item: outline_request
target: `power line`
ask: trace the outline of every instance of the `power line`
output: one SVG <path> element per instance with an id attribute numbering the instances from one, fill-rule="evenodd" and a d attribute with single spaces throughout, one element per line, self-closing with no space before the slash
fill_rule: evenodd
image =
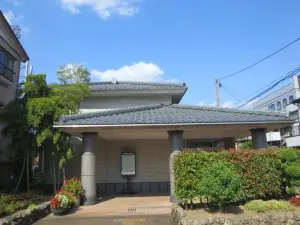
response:
<path id="1" fill-rule="evenodd" d="M 232 92 L 229 88 L 229 87 L 224 85 L 220 83 L 220 87 L 221 87 L 226 91 L 233 97 L 238 100 L 239 98 L 234 94 Z"/>
<path id="2" fill-rule="evenodd" d="M 288 73 L 282 78 L 280 80 L 273 84 L 269 87 L 250 99 L 243 103 L 239 106 L 236 108 L 240 108 L 246 105 L 252 101 L 260 97 L 266 93 L 274 88 L 283 81 L 291 77 L 296 74 L 296 73 L 300 71 L 300 66 L 296 68 Z"/>
<path id="3" fill-rule="evenodd" d="M 287 45 L 283 47 L 269 55 L 258 61 L 240 70 L 231 74 L 225 76 L 219 79 L 220 80 L 221 80 L 231 77 L 240 73 L 248 69 L 253 67 L 262 62 L 266 60 L 280 52 L 287 48 L 293 44 L 300 40 L 300 37 L 298 38 Z"/>
<path id="4" fill-rule="evenodd" d="M 258 90 L 244 98 L 234 103 L 233 105 L 239 105 L 237 104 L 242 103 L 244 102 L 249 98 L 268 87 L 272 85 L 276 82 L 277 82 L 281 79 L 287 76 L 287 74 L 284 75 L 271 82 Z M 300 67 L 300 66 L 296 68 L 289 72 L 288 74 L 297 73 L 297 71 Z"/>

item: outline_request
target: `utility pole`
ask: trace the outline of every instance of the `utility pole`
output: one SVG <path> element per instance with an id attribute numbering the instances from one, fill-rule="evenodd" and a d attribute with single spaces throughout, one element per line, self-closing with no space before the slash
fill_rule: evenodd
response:
<path id="1" fill-rule="evenodd" d="M 218 79 L 216 77 L 215 80 L 215 96 L 216 100 L 215 98 L 216 102 L 216 106 L 219 107 L 220 107 L 220 100 L 219 91 L 220 83 Z"/>

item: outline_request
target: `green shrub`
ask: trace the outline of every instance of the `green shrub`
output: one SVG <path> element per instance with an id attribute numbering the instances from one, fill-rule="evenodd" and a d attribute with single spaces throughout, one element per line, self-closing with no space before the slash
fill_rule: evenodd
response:
<path id="1" fill-rule="evenodd" d="M 287 190 L 287 193 L 291 195 L 292 193 L 288 190 L 291 188 L 300 186 L 300 151 L 296 149 L 290 148 L 282 148 L 284 149 L 280 149 L 281 161 L 281 167 L 283 175 L 282 174 L 283 186 L 282 190 Z M 294 191 L 293 194 L 295 194 Z"/>
<path id="2" fill-rule="evenodd" d="M 294 165 L 290 166 L 286 168 L 286 174 L 290 176 L 291 177 L 300 177 L 300 164 L 299 166 L 297 165 Z"/>
<path id="3" fill-rule="evenodd" d="M 202 152 L 198 153 L 184 152 L 175 157 L 174 162 L 175 188 L 175 195 L 182 203 L 192 202 L 195 198 L 199 199 L 202 195 L 199 185 L 201 182 L 205 168 L 210 165 L 216 162 L 225 162 L 234 167 L 236 172 L 239 174 L 242 180 L 242 191 L 241 200 L 245 201 L 254 199 L 265 198 L 272 198 L 280 196 L 282 192 L 282 182 L 281 157 L 280 153 L 278 149 L 267 149 L 263 150 L 234 150 L 229 152 L 213 153 Z"/>
<path id="4" fill-rule="evenodd" d="M 297 193 L 296 189 L 293 187 L 289 188 L 287 188 L 287 194 L 292 195 L 296 195 Z"/>
<path id="5" fill-rule="evenodd" d="M 37 207 L 35 204 L 31 204 L 26 208 L 29 209 L 33 209 Z"/>
<path id="6" fill-rule="evenodd" d="M 226 163 L 214 163 L 204 168 L 202 175 L 202 179 L 200 183 L 198 183 L 200 192 L 202 196 L 206 197 L 213 205 L 217 205 L 219 208 L 223 208 L 226 205 L 235 201 L 239 198 L 241 191 L 241 180 L 240 176 L 236 174 L 235 170 Z"/>
<path id="7" fill-rule="evenodd" d="M 217 154 L 218 153 L 209 153 L 205 152 L 201 153 L 183 152 L 181 154 L 174 158 L 174 164 L 175 186 L 175 193 L 176 197 L 184 203 L 191 202 L 196 198 L 200 197 L 201 195 L 199 188 L 199 183 L 202 178 L 203 169 L 208 165 L 212 164 L 214 162 L 221 161 L 223 156 L 221 153 Z"/>
<path id="8" fill-rule="evenodd" d="M 289 162 L 294 162 L 298 160 L 298 156 L 295 150 L 296 149 L 288 148 L 284 148 L 280 150 L 280 154 L 282 162 L 282 163 Z"/>
<path id="9" fill-rule="evenodd" d="M 271 201 L 253 200 L 249 202 L 244 206 L 249 210 L 254 211 L 258 213 L 271 212 L 289 211 L 293 211 L 294 209 L 294 208 L 289 202 L 285 201 L 269 200 Z"/>
<path id="10" fill-rule="evenodd" d="M 241 144 L 241 149 L 253 149 L 252 142 L 253 141 L 248 141 Z"/>
<path id="11" fill-rule="evenodd" d="M 282 180 L 281 175 L 281 164 L 279 152 L 271 149 L 267 149 L 263 150 L 234 150 L 229 152 L 227 156 L 228 162 L 236 168 L 237 173 L 241 176 L 243 180 L 242 184 L 243 188 L 243 199 L 246 200 L 262 198 L 267 198 L 276 197 L 281 195 Z"/>

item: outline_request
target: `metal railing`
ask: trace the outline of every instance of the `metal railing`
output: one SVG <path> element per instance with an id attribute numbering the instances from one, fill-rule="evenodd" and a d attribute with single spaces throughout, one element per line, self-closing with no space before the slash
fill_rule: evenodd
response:
<path id="1" fill-rule="evenodd" d="M 12 70 L 9 68 L 4 64 L 0 62 L 0 76 L 2 76 L 9 80 L 10 81 L 14 82 L 13 81 L 14 79 L 14 75 L 17 74 Z"/>

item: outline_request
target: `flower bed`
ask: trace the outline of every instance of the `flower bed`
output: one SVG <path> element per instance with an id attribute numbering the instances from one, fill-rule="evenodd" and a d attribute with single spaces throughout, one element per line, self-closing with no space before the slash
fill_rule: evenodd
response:
<path id="1" fill-rule="evenodd" d="M 2 194 L 4 193 L 0 194 L 0 216 L 11 214 L 19 210 L 25 209 L 26 208 L 33 203 L 32 202 L 32 201 L 26 197 L 22 197 L 9 194 Z"/>
<path id="2" fill-rule="evenodd" d="M 81 184 L 80 180 L 74 177 L 71 178 L 71 179 L 64 181 L 64 183 L 60 191 L 59 190 L 53 198 L 52 198 L 50 202 L 51 210 L 54 214 L 60 215 L 69 212 L 73 207 L 74 206 L 79 206 L 80 204 L 80 200 L 79 200 L 82 194 L 83 190 L 82 184 Z"/>

